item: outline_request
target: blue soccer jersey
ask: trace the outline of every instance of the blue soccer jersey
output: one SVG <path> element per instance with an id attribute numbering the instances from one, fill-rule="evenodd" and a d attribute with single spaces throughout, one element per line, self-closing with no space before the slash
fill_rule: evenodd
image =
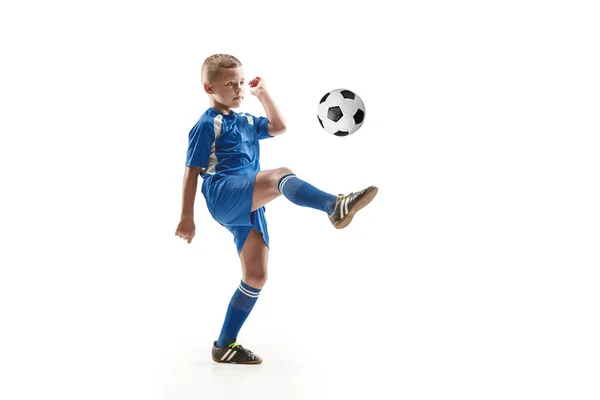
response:
<path id="1" fill-rule="evenodd" d="M 229 175 L 246 175 L 258 172 L 260 168 L 260 151 L 258 140 L 271 137 L 268 133 L 268 120 L 264 117 L 257 117 L 244 113 L 238 113 L 232 112 L 226 115 L 213 108 L 209 108 L 198 121 L 189 134 L 189 143 L 186 162 L 186 166 L 200 167 L 204 169 L 201 174 L 204 179 L 216 174 Z"/>
<path id="2" fill-rule="evenodd" d="M 252 228 L 262 233 L 265 243 L 269 244 L 264 206 L 251 213 L 253 189 L 256 176 L 260 170 L 260 153 L 259 140 L 272 137 L 268 133 L 268 118 L 254 116 L 246 113 L 236 113 L 224 114 L 213 108 L 209 108 L 202 116 L 189 133 L 189 142 L 186 160 L 186 167 L 201 167 L 202 189 L 209 211 L 215 220 L 232 231 L 239 253 L 248 234 Z"/>

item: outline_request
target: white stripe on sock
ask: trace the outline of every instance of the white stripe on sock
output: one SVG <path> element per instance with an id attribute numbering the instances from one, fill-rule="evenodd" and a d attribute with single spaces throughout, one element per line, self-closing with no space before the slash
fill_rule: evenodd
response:
<path id="1" fill-rule="evenodd" d="M 244 288 L 240 285 L 238 288 L 242 293 L 250 297 L 255 298 L 259 297 L 259 293 L 253 292 L 250 291 Z"/>
<path id="2" fill-rule="evenodd" d="M 259 291 L 253 291 L 249 289 L 244 288 L 241 284 L 239 286 L 243 288 L 244 290 L 250 294 L 257 295 L 260 293 L 260 289 Z"/>
<path id="3" fill-rule="evenodd" d="M 296 177 L 296 176 L 292 174 L 282 179 L 280 183 L 278 188 L 281 193 L 283 188 L 286 182 L 292 178 Z"/>

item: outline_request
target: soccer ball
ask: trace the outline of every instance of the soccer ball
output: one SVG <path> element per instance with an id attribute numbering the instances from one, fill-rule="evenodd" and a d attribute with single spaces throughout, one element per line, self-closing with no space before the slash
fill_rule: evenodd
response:
<path id="1" fill-rule="evenodd" d="M 346 89 L 335 89 L 325 94 L 321 99 L 318 108 L 317 114 L 319 122 L 322 128 L 329 133 L 338 136 L 346 136 L 355 132 L 361 127 L 364 121 L 365 113 L 365 107 L 361 98 L 355 93 Z"/>

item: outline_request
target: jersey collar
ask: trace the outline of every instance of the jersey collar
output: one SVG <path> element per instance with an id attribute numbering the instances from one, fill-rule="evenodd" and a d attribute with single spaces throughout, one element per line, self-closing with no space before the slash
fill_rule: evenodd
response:
<path id="1" fill-rule="evenodd" d="M 216 109 L 217 108 L 209 107 L 209 111 L 210 109 L 213 113 L 222 115 L 225 117 L 229 117 L 237 114 L 235 111 L 231 110 L 232 111 L 228 114 L 226 114 L 221 111 Z"/>

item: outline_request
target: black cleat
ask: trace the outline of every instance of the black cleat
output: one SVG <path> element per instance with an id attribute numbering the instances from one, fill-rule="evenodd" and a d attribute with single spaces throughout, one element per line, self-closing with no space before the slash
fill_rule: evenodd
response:
<path id="1" fill-rule="evenodd" d="M 333 213 L 328 217 L 335 228 L 340 229 L 344 228 L 351 222 L 354 215 L 361 209 L 371 202 L 378 192 L 378 188 L 374 186 L 370 186 L 365 189 L 358 192 L 353 192 L 347 195 L 339 195 L 337 199 Z"/>
<path id="2" fill-rule="evenodd" d="M 212 353 L 212 359 L 216 362 L 220 363 L 239 364 L 262 364 L 262 358 L 235 342 L 227 346 L 221 347 L 217 347 L 217 343 L 216 340 L 213 344 Z"/>

